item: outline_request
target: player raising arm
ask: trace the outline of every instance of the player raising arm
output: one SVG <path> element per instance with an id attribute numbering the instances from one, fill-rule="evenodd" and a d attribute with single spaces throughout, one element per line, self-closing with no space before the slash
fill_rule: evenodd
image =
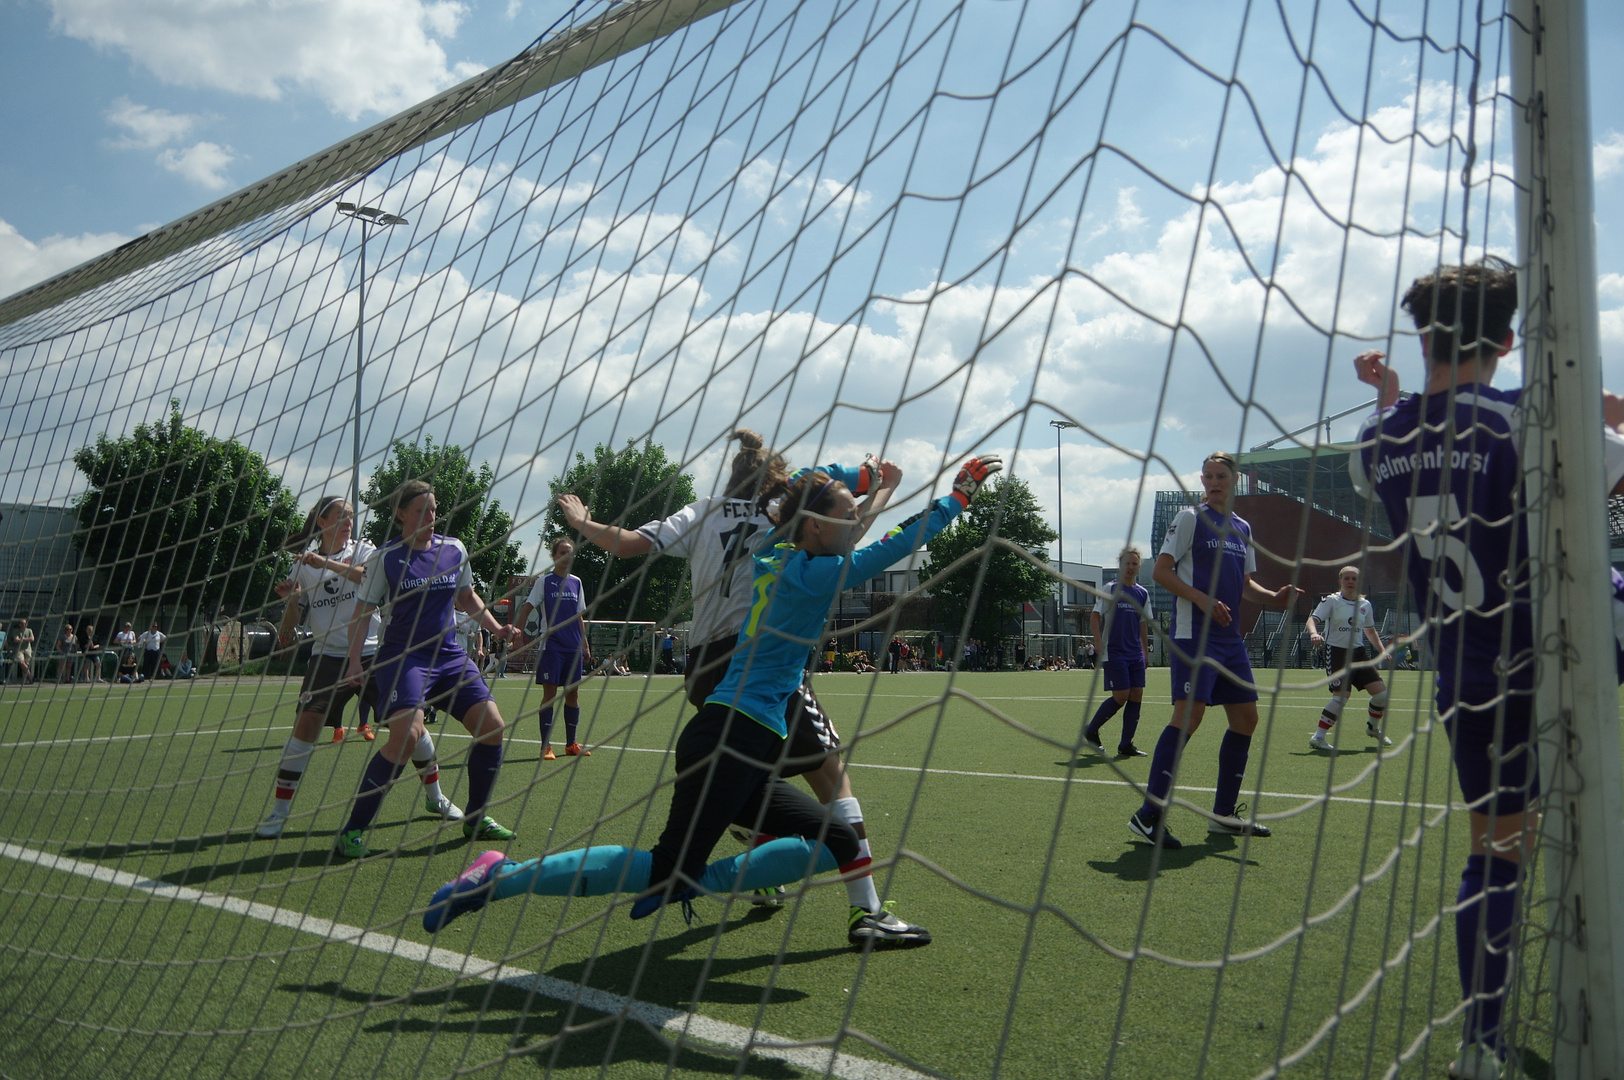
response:
<path id="1" fill-rule="evenodd" d="M 800 880 L 808 874 L 858 866 L 861 852 L 855 831 L 781 778 L 787 745 L 786 711 L 801 684 L 810 651 L 818 642 L 835 599 L 850 583 L 865 580 L 929 540 L 961 512 L 1000 462 L 992 458 L 969 461 L 957 476 L 952 493 L 861 551 L 851 551 L 862 527 L 856 499 L 844 484 L 820 471 L 800 476 L 785 495 L 779 516 L 787 541 L 752 557 L 754 599 L 726 675 L 679 737 L 676 749 L 677 774 L 666 828 L 650 853 L 620 848 L 591 848 L 523 863 L 506 862 L 500 852 L 486 852 L 464 875 L 437 891 L 424 924 L 433 931 L 456 915 L 482 907 L 485 902 L 531 891 L 553 895 L 593 895 L 621 890 L 644 893 L 632 906 L 633 919 L 651 915 L 669 900 L 687 901 L 700 893 L 746 892 Z M 778 838 L 706 866 L 713 848 L 730 824 Z"/>
<path id="2" fill-rule="evenodd" d="M 1200 473 L 1206 499 L 1199 505 L 1182 510 L 1171 525 L 1153 571 L 1154 580 L 1176 596 L 1171 631 L 1171 674 L 1173 717 L 1158 739 L 1147 784 L 1147 799 L 1127 824 L 1134 836 L 1171 849 L 1183 846 L 1166 829 L 1164 814 L 1184 745 L 1200 725 L 1207 705 L 1223 705 L 1228 723 L 1219 751 L 1219 776 L 1208 832 L 1234 836 L 1270 836 L 1269 828 L 1245 818 L 1237 802 L 1258 717 L 1257 695 L 1239 621 L 1242 598 L 1275 608 L 1287 608 L 1302 591 L 1288 584 L 1272 592 L 1253 581 L 1256 565 L 1249 524 L 1230 511 L 1236 472 L 1234 456 L 1221 451 L 1208 455 Z"/>
<path id="3" fill-rule="evenodd" d="M 1358 592 L 1360 570 L 1350 564 L 1339 571 L 1339 592 L 1325 596 L 1307 621 L 1307 630 L 1314 647 L 1330 644 L 1327 659 L 1330 695 L 1309 744 L 1317 750 L 1335 750 L 1325 735 L 1336 723 L 1354 689 L 1363 689 L 1369 694 L 1367 735 L 1383 746 L 1392 746 L 1392 741 L 1383 733 L 1383 721 L 1389 697 L 1387 689 L 1374 664 L 1358 661 L 1380 656 L 1384 649 L 1374 626 L 1372 603 Z M 1360 657 L 1360 634 L 1370 643 L 1370 657 Z"/>
<path id="4" fill-rule="evenodd" d="M 367 765 L 348 822 L 337 838 L 338 854 L 352 859 L 370 855 L 363 838 L 381 806 L 383 795 L 425 734 L 423 709 L 429 700 L 450 700 L 449 710 L 474 737 L 466 765 L 469 805 L 462 825 L 465 837 L 509 841 L 516 835 L 483 813 L 500 770 L 504 724 L 488 687 L 453 635 L 453 608 L 470 614 L 497 639 L 507 639 L 511 629 L 498 623 L 473 590 L 467 550 L 458 540 L 434 533 L 437 505 L 431 484 L 413 479 L 403 484 L 389 500 L 400 534 L 368 558 L 349 636 L 349 679 L 358 685 L 363 677 L 361 660 L 367 620 L 381 607 L 385 619 L 372 675 L 389 735 L 386 743 Z"/>
<path id="5" fill-rule="evenodd" d="M 752 602 L 753 555 L 762 549 L 776 529 L 767 506 L 787 492 L 790 480 L 787 464 L 752 430 L 740 428 L 729 437 L 740 441 L 723 495 L 699 500 L 661 521 L 650 521 L 634 531 L 593 522 L 575 496 L 561 496 L 560 505 L 569 524 L 598 545 L 623 558 L 656 551 L 689 559 L 695 605 L 690 641 L 698 643 L 685 673 L 686 696 L 696 708 L 702 707 L 726 675 Z M 786 714 L 788 749 L 779 776 L 804 778 L 819 800 L 857 833 L 863 863 L 872 859 L 861 803 L 856 798 L 839 752 L 840 737 L 804 675 Z M 879 899 L 871 873 L 848 877 L 848 939 L 859 945 L 865 937 L 887 942 L 928 943 L 929 931 L 896 917 Z M 858 510 L 866 521 L 879 512 L 901 478 L 898 470 L 887 484 L 880 465 L 871 459 L 854 470 L 828 464 L 819 470 L 868 498 Z M 744 832 L 745 842 L 761 839 Z"/>
<path id="6" fill-rule="evenodd" d="M 1532 629 L 1522 475 L 1519 458 L 1520 393 L 1490 386 L 1499 358 L 1512 347 L 1519 292 L 1514 270 L 1497 260 L 1486 264 L 1442 267 L 1412 283 L 1402 300 L 1419 333 L 1427 379 L 1422 394 L 1398 398 L 1398 378 L 1375 351 L 1354 360 L 1361 379 L 1380 388 L 1382 407 L 1365 422 L 1349 466 L 1356 491 L 1380 497 L 1396 535 L 1407 537 L 1410 582 L 1437 665 L 1436 705 L 1449 736 L 1457 779 L 1469 811 L 1471 850 L 1461 877 L 1456 922 L 1457 956 L 1465 1006 L 1462 1048 L 1449 1074 L 1468 1080 L 1499 1080 L 1506 1051 L 1501 1019 L 1524 860 L 1536 834 L 1539 775 L 1531 727 L 1533 696 Z"/>
<path id="7" fill-rule="evenodd" d="M 1136 583 L 1143 559 L 1137 546 L 1129 545 L 1119 553 L 1119 575 L 1104 586 L 1089 619 L 1093 641 L 1103 643 L 1097 655 L 1110 697 L 1103 701 L 1084 731 L 1084 741 L 1102 754 L 1104 750 L 1099 733 L 1103 725 L 1119 710 L 1124 710 L 1123 724 L 1117 750 L 1119 757 L 1146 757 L 1133 743 L 1139 721 L 1149 655 L 1150 592 Z"/>

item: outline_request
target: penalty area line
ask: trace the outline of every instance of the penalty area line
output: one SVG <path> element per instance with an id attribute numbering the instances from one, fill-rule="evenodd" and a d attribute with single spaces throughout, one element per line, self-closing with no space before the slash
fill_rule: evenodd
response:
<path id="1" fill-rule="evenodd" d="M 620 1015 L 647 1024 L 680 1045 L 695 1044 L 782 1061 L 818 1075 L 853 1080 L 928 1080 L 927 1075 L 899 1065 L 856 1057 L 825 1048 L 808 1046 L 784 1037 L 586 987 L 532 971 L 276 907 L 158 881 L 103 866 L 0 841 L 0 855 L 16 861 L 146 893 L 155 899 L 191 903 L 389 956 L 395 956 L 450 972 L 459 978 L 489 982 L 540 995 L 608 1015 Z"/>

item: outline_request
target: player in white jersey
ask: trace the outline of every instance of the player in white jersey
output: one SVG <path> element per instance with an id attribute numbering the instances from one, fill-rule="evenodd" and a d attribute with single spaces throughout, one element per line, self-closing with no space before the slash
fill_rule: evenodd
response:
<path id="1" fill-rule="evenodd" d="M 288 602 L 278 635 L 283 649 L 293 644 L 293 628 L 302 622 L 315 634 L 299 700 L 299 711 L 279 764 L 272 810 L 256 829 L 257 837 L 271 839 L 281 835 L 316 738 L 328 717 L 340 717 L 349 700 L 359 697 L 362 732 L 371 731 L 364 719 L 374 711 L 376 691 L 369 681 L 358 687 L 345 680 L 349 632 L 365 561 L 376 549 L 364 539 L 352 539 L 354 516 L 352 506 L 341 496 L 325 496 L 308 515 L 303 529 L 291 539 L 289 547 L 303 548 L 286 578 L 276 590 Z M 435 748 L 431 741 L 420 742 L 412 758 L 426 789 L 426 810 L 447 820 L 459 820 L 463 814 L 439 789 Z M 368 621 L 362 655 L 368 662 L 377 648 L 379 621 L 375 615 Z"/>
<path id="2" fill-rule="evenodd" d="M 1310 740 L 1310 746 L 1318 750 L 1335 750 L 1326 735 L 1335 725 L 1355 688 L 1369 693 L 1367 735 L 1383 746 L 1392 746 L 1392 740 L 1384 734 L 1383 724 L 1389 693 L 1375 666 L 1362 660 L 1380 656 L 1384 648 L 1375 627 L 1372 604 L 1358 592 L 1360 573 L 1359 568 L 1349 565 L 1339 571 L 1340 592 L 1325 596 L 1307 621 L 1307 630 L 1314 647 L 1328 646 L 1327 672 L 1331 677 L 1330 696 Z M 1361 636 L 1370 643 L 1371 656 L 1362 658 L 1359 654 Z"/>
<path id="3" fill-rule="evenodd" d="M 568 523 L 591 542 L 618 556 L 630 558 L 656 551 L 689 559 L 695 608 L 689 641 L 694 644 L 685 678 L 688 700 L 699 709 L 724 678 L 752 602 L 753 556 L 762 549 L 776 526 L 766 507 L 788 489 L 788 468 L 781 456 L 765 448 L 761 436 L 745 428 L 733 432 L 743 448 L 734 456 L 724 494 L 698 500 L 661 521 L 652 521 L 634 530 L 594 523 L 578 498 L 564 495 L 558 501 Z M 787 710 L 788 747 L 780 776 L 803 776 L 820 802 L 855 831 L 865 863 L 872 858 L 861 809 L 838 751 L 839 737 L 804 677 Z M 846 881 L 849 901 L 849 940 L 921 945 L 931 940 L 928 931 L 897 918 L 880 901 L 870 873 Z M 820 467 L 861 497 L 879 490 L 879 469 L 867 463 L 853 470 L 834 465 Z M 745 838 L 758 844 L 771 838 Z"/>

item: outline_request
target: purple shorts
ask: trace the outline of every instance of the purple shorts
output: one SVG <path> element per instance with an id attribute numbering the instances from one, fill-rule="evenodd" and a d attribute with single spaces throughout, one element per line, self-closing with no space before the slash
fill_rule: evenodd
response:
<path id="1" fill-rule="evenodd" d="M 1103 673 L 1105 689 L 1111 692 L 1122 691 L 1146 687 L 1146 666 L 1141 655 L 1131 659 L 1108 659 L 1100 664 Z"/>
<path id="2" fill-rule="evenodd" d="M 476 705 L 490 701 L 492 696 L 477 667 L 460 649 L 446 649 L 431 660 L 420 655 L 408 654 L 388 658 L 380 656 L 372 668 L 371 677 L 377 688 L 378 700 L 377 711 L 386 725 L 395 714 L 422 709 L 428 705 L 447 710 L 460 721 Z"/>
<path id="3" fill-rule="evenodd" d="M 582 681 L 582 654 L 580 650 L 571 650 L 547 648 L 538 656 L 535 677 L 537 683 L 558 686 L 572 686 Z"/>
<path id="4" fill-rule="evenodd" d="M 1247 685 L 1253 681 L 1248 653 L 1243 642 L 1229 639 L 1208 639 L 1199 664 L 1192 664 L 1184 652 L 1196 648 L 1196 641 L 1175 641 L 1170 661 L 1172 696 L 1173 701 L 1192 700 L 1209 705 L 1245 704 L 1259 701 L 1259 694 Z"/>
<path id="5" fill-rule="evenodd" d="M 1530 691 L 1507 695 L 1501 708 L 1494 705 L 1476 706 L 1456 701 L 1454 711 L 1445 721 L 1460 789 L 1471 810 L 1483 814 L 1506 815 L 1521 813 L 1540 795 L 1540 781 L 1537 752 L 1532 733 L 1533 700 Z M 1439 710 L 1448 709 L 1448 700 L 1440 695 Z"/>

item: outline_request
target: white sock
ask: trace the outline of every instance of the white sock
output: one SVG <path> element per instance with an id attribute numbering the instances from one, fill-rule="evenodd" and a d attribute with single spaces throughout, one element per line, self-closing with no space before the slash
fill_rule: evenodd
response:
<path id="1" fill-rule="evenodd" d="M 426 789 L 428 798 L 437 802 L 443 797 L 439 784 L 439 774 L 434 743 L 430 735 L 425 732 L 419 739 L 412 753 L 412 760 Z"/>
<path id="2" fill-rule="evenodd" d="M 1323 730 L 1328 730 L 1338 721 L 1347 700 L 1339 696 L 1332 696 L 1327 704 L 1322 707 L 1322 715 L 1317 725 Z"/>
<path id="3" fill-rule="evenodd" d="M 859 802 L 853 797 L 835 799 L 831 805 L 835 816 L 859 832 L 859 858 L 849 865 L 853 867 L 861 866 L 866 868 L 872 859 L 870 845 L 862 827 L 863 817 Z M 861 876 L 846 881 L 849 903 L 872 913 L 880 911 L 880 903 L 871 873 L 864 872 Z"/>
<path id="4" fill-rule="evenodd" d="M 306 769 L 314 744 L 291 736 L 286 742 L 279 766 L 279 772 L 275 786 L 275 810 L 284 813 L 288 811 L 303 773 Z"/>

